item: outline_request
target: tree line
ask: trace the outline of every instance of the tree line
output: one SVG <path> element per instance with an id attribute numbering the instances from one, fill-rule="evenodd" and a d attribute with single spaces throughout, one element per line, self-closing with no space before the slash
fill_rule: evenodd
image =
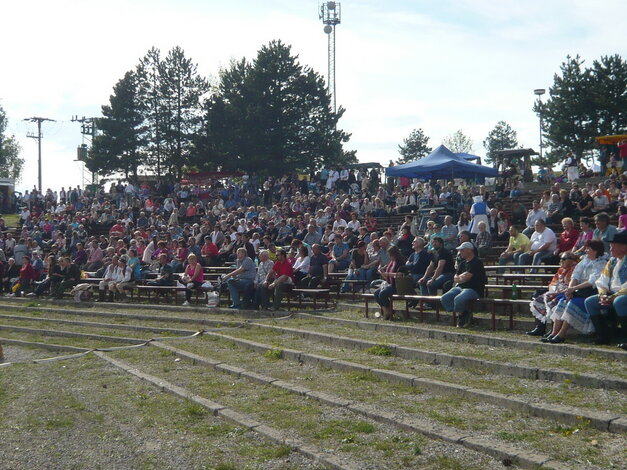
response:
<path id="1" fill-rule="evenodd" d="M 273 40 L 259 50 L 254 60 L 240 59 L 220 71 L 217 82 L 213 83 L 198 74 L 197 66 L 180 47 L 174 47 L 165 57 L 154 47 L 115 85 L 108 104 L 102 106 L 102 117 L 96 120 L 98 130 L 85 162 L 88 169 L 103 176 L 122 172 L 128 179 L 136 179 L 141 172 L 148 172 L 167 179 L 180 179 L 185 170 L 239 171 L 269 175 L 280 175 L 290 172 L 312 172 L 324 165 L 335 166 L 356 162 L 355 151 L 344 151 L 344 145 L 351 135 L 338 128 L 338 122 L 344 112 L 343 107 L 333 113 L 330 97 L 323 78 L 309 67 L 301 65 L 289 46 Z"/>

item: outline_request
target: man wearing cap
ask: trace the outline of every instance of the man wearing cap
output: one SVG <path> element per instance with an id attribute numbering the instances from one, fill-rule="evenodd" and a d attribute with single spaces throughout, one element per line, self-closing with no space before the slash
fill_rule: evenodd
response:
<path id="1" fill-rule="evenodd" d="M 457 327 L 463 328 L 469 325 L 471 321 L 471 314 L 467 307 L 469 301 L 478 299 L 484 295 L 485 287 L 487 279 L 483 263 L 474 253 L 474 246 L 469 242 L 464 242 L 456 249 L 461 253 L 462 260 L 459 264 L 453 279 L 457 285 L 441 297 L 441 301 L 442 305 L 446 311 L 459 313 Z"/>
<path id="2" fill-rule="evenodd" d="M 607 344 L 611 341 L 612 333 L 609 325 L 615 322 L 616 315 L 621 328 L 621 335 L 627 339 L 627 231 L 623 231 L 616 234 L 610 244 L 610 252 L 612 256 L 606 265 L 596 283 L 598 294 L 587 298 L 585 302 L 586 309 L 589 314 L 597 335 L 595 344 Z M 627 350 L 627 343 L 623 343 L 618 346 Z"/>

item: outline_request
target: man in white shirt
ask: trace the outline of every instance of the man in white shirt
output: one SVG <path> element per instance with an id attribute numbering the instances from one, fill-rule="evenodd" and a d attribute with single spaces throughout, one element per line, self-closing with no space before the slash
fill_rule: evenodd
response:
<path id="1" fill-rule="evenodd" d="M 526 252 L 520 255 L 519 260 L 519 265 L 537 265 L 541 264 L 542 260 L 547 257 L 552 255 L 557 245 L 557 239 L 554 232 L 546 226 L 544 219 L 538 219 L 535 223 L 535 231 L 531 236 L 530 241 L 531 243 L 529 251 Z M 538 270 L 532 269 L 529 273 L 534 273 Z"/>
<path id="2" fill-rule="evenodd" d="M 528 213 L 526 220 L 526 228 L 523 232 L 524 236 L 530 237 L 533 232 L 535 225 L 536 220 L 543 220 L 544 222 L 547 218 L 547 214 L 541 207 L 539 201 L 534 200 L 532 209 Z"/>
<path id="3" fill-rule="evenodd" d="M 333 223 L 333 229 L 332 227 L 333 232 L 337 232 L 338 229 L 341 229 L 343 233 L 344 229 L 348 226 L 348 223 L 343 219 L 339 213 L 338 213 L 334 222 Z"/>

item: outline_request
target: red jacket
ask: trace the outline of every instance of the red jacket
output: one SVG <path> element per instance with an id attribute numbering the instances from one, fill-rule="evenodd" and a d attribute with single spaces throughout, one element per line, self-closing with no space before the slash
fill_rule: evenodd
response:
<path id="1" fill-rule="evenodd" d="M 27 263 L 29 264 L 24 264 L 20 270 L 20 273 L 19 278 L 22 280 L 28 280 L 35 281 L 39 278 L 38 277 L 37 273 L 32 265 L 33 264 Z"/>
<path id="2" fill-rule="evenodd" d="M 576 243 L 579 236 L 579 232 L 574 228 L 569 231 L 563 231 L 560 235 L 557 247 L 560 253 L 572 250 Z"/>

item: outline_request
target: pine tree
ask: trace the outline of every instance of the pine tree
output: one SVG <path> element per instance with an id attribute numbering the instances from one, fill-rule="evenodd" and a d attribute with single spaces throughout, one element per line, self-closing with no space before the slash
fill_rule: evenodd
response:
<path id="1" fill-rule="evenodd" d="M 598 125 L 592 89 L 593 83 L 590 70 L 582 67 L 584 62 L 578 55 L 574 58 L 568 56 L 566 61 L 560 67 L 561 74 L 554 75 L 554 84 L 549 90 L 550 98 L 541 107 L 537 101 L 533 109 L 540 117 L 543 123 L 544 137 L 547 144 L 555 152 L 564 154 L 568 151 L 572 151 L 580 157 L 593 148 L 593 139 L 597 134 Z"/>
<path id="2" fill-rule="evenodd" d="M 310 68 L 300 65 L 297 56 L 292 55 L 291 48 L 280 41 L 273 41 L 260 49 L 254 61 L 249 62 L 244 59 L 233 63 L 226 69 L 221 71 L 217 92 L 206 102 L 203 133 L 197 144 L 198 151 L 205 154 L 207 167 L 231 168 L 249 172 L 260 172 L 277 175 L 295 171 L 310 172 L 322 166 L 339 166 L 356 161 L 354 152 L 344 152 L 343 145 L 351 136 L 336 127 L 345 110 L 341 108 L 335 114 L 330 108 L 330 98 L 323 79 Z"/>
<path id="3" fill-rule="evenodd" d="M 20 178 L 24 164 L 24 159 L 20 156 L 21 148 L 13 134 L 9 136 L 5 135 L 8 123 L 4 109 L 0 105 L 0 177 L 5 178 L 11 178 L 17 180 Z"/>
<path id="4" fill-rule="evenodd" d="M 421 128 L 417 129 L 414 129 L 407 138 L 403 140 L 403 144 L 398 146 L 401 157 L 397 160 L 396 164 L 402 164 L 414 161 L 423 158 L 432 152 L 432 148 L 428 145 L 429 138 L 425 135 L 423 130 Z"/>
<path id="5" fill-rule="evenodd" d="M 509 124 L 504 121 L 499 121 L 491 131 L 483 142 L 483 145 L 486 150 L 486 162 L 491 163 L 496 160 L 494 152 L 500 150 L 513 149 L 518 147 L 517 132 L 513 130 Z"/>
<path id="6" fill-rule="evenodd" d="M 110 96 L 109 105 L 102 106 L 102 117 L 96 121 L 96 126 L 100 132 L 93 140 L 92 146 L 85 162 L 88 169 L 93 172 L 97 172 L 104 176 L 120 171 L 128 178 L 137 179 L 139 167 L 143 164 L 145 147 L 146 147 L 144 120 L 144 110 L 138 98 L 138 78 L 136 73 L 129 71 L 114 87 L 114 93 Z"/>
<path id="7" fill-rule="evenodd" d="M 618 55 L 604 56 L 598 61 L 594 60 L 591 72 L 591 80 L 592 96 L 596 111 L 597 131 L 599 135 L 613 135 L 627 132 L 627 62 Z"/>

